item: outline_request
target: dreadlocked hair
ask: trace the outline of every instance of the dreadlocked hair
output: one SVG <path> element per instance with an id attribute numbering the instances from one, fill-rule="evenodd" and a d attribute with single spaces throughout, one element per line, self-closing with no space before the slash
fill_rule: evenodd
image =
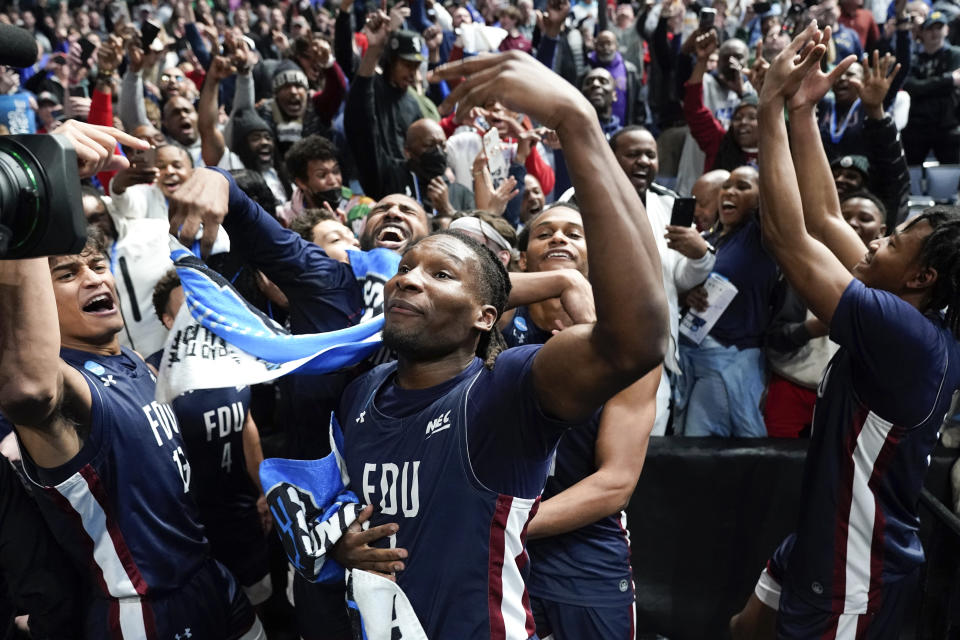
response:
<path id="1" fill-rule="evenodd" d="M 905 230 L 924 220 L 932 227 L 932 231 L 927 238 L 921 251 L 921 258 L 924 266 L 935 270 L 938 276 L 932 287 L 927 309 L 934 311 L 945 309 L 945 323 L 955 337 L 960 338 L 960 207 L 941 205 L 927 209 L 908 224 Z"/>
<path id="2" fill-rule="evenodd" d="M 468 246 L 478 258 L 480 272 L 477 279 L 483 303 L 492 305 L 496 308 L 497 317 L 491 330 L 482 334 L 477 346 L 476 355 L 482 359 L 489 370 L 493 370 L 497 356 L 508 347 L 496 324 L 504 312 L 511 289 L 511 284 L 507 270 L 501 261 L 489 248 L 470 237 L 457 231 L 442 230 L 432 235 L 448 235 L 456 238 Z"/>

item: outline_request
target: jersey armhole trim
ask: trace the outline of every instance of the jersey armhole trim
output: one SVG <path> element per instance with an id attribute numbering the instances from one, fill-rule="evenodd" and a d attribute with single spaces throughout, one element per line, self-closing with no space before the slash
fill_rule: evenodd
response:
<path id="1" fill-rule="evenodd" d="M 465 462 L 466 466 L 465 470 L 469 479 L 476 489 L 487 492 L 493 495 L 505 495 L 500 492 L 495 491 L 480 481 L 475 472 L 470 454 L 469 437 L 469 398 L 473 387 L 483 372 L 482 368 L 474 377 L 463 394 L 462 416 L 463 434 L 461 441 L 461 445 L 463 448 L 463 456 L 461 459 Z"/>
<path id="2" fill-rule="evenodd" d="M 68 366 L 79 372 L 83 377 L 91 391 L 90 433 L 75 456 L 66 462 L 56 467 L 50 468 L 43 468 L 36 464 L 25 447 L 21 445 L 21 450 L 28 459 L 30 463 L 22 465 L 24 476 L 33 484 L 42 489 L 49 489 L 58 487 L 78 474 L 81 469 L 91 463 L 101 452 L 104 446 L 103 427 L 103 396 L 99 389 L 85 372 L 69 363 L 62 361 Z M 59 478 L 57 482 L 50 484 L 39 482 L 39 473 L 41 471 Z M 38 475 L 35 479 L 31 474 L 31 468 L 37 469 Z M 96 447 L 96 450 L 90 449 L 88 454 L 88 447 Z M 77 464 L 77 460 L 83 460 L 83 464 Z M 64 475 L 69 469 L 73 469 L 71 473 Z M 98 400 L 92 399 L 95 393 Z"/>

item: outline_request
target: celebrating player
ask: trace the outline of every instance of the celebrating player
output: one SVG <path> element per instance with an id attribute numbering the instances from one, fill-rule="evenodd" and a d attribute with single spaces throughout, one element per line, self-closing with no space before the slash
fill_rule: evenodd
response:
<path id="1" fill-rule="evenodd" d="M 124 327 L 104 245 L 92 235 L 81 254 L 0 262 L 0 409 L 17 428 L 26 473 L 54 536 L 96 588 L 87 615 L 83 637 L 171 638 L 177 635 L 216 638 L 263 638 L 262 627 L 234 578 L 208 555 L 207 543 L 189 492 L 191 470 L 183 450 L 178 424 L 169 406 L 154 402 L 155 379 L 140 356 L 119 346 L 117 335 Z M 111 158 L 116 141 L 142 149 L 147 144 L 111 128 L 82 125 L 74 138 L 83 174 L 90 175 L 118 162 Z"/>
<path id="2" fill-rule="evenodd" d="M 760 184 L 764 239 L 790 283 L 842 347 L 827 368 L 820 386 L 804 476 L 798 527 L 773 554 L 744 610 L 730 622 L 734 638 L 898 638 L 903 613 L 924 558 L 918 534 L 918 498 L 939 427 L 960 380 L 958 273 L 960 266 L 960 211 L 953 207 L 933 207 L 867 247 L 844 219 L 818 132 L 813 107 L 854 59 L 849 56 L 827 75 L 818 66 L 830 40 L 830 29 L 820 32 L 813 23 L 776 57 L 767 73 L 760 99 Z M 863 82 L 883 85 L 891 66 L 874 60 Z M 792 141 L 789 145 L 782 110 L 789 108 Z"/>

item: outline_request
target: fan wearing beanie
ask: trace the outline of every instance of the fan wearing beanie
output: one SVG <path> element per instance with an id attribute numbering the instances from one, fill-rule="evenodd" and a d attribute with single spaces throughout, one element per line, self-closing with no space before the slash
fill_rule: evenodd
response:
<path id="1" fill-rule="evenodd" d="M 273 98 L 266 101 L 257 109 L 257 113 L 270 127 L 281 156 L 299 139 L 312 133 L 327 133 L 319 130 L 319 121 L 315 114 L 310 96 L 309 83 L 307 76 L 299 66 L 291 60 L 284 60 L 278 64 L 272 77 Z"/>
<path id="2" fill-rule="evenodd" d="M 276 168 L 276 141 L 270 124 L 251 109 L 240 109 L 234 115 L 232 133 L 231 148 L 240 158 L 245 168 L 259 173 L 279 202 L 288 200 L 289 196 Z"/>

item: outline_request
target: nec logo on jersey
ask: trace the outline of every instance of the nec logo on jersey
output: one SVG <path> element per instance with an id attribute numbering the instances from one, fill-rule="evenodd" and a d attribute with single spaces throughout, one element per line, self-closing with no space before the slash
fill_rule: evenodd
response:
<path id="1" fill-rule="evenodd" d="M 446 413 L 428 422 L 426 429 L 426 438 L 428 439 L 435 434 L 448 429 L 451 427 L 449 416 L 452 411 L 447 411 Z"/>

